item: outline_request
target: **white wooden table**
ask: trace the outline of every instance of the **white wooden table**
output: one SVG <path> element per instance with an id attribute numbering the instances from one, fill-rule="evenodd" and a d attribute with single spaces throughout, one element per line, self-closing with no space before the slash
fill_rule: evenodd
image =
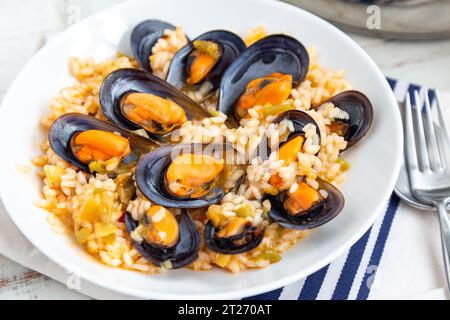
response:
<path id="1" fill-rule="evenodd" d="M 67 14 L 74 20 L 92 13 L 108 5 L 116 3 L 123 0 L 98 0 L 94 1 L 84 0 L 0 0 L 0 101 L 14 77 L 36 50 L 42 46 L 49 37 L 65 28 L 67 24 Z M 354 35 L 349 35 L 369 53 L 386 75 L 431 86 L 435 86 L 443 90 L 450 91 L 450 78 L 448 74 L 450 67 L 450 41 L 412 42 L 387 41 Z M 88 297 L 68 289 L 62 284 L 21 266 L 0 255 L 0 299 L 88 299 Z"/>

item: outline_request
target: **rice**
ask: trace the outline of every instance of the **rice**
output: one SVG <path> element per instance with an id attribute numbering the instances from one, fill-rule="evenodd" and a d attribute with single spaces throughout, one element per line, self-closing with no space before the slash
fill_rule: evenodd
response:
<path id="1" fill-rule="evenodd" d="M 226 217 L 238 216 L 243 209 L 251 213 L 245 218 L 254 225 L 265 228 L 264 238 L 258 247 L 248 252 L 236 255 L 225 255 L 210 251 L 203 243 L 198 258 L 188 267 L 194 270 L 208 270 L 215 266 L 235 273 L 254 268 L 262 268 L 278 261 L 282 254 L 306 236 L 309 232 L 283 228 L 276 223 L 270 223 L 266 216 L 272 205 L 264 196 L 284 191 L 295 192 L 299 186 L 296 175 L 304 176 L 304 181 L 314 189 L 319 189 L 318 177 L 339 187 L 345 179 L 345 173 L 340 163 L 339 153 L 346 148 L 347 142 L 336 134 L 328 134 L 326 125 L 335 119 L 346 119 L 348 115 L 330 103 L 322 104 L 328 98 L 351 87 L 344 77 L 344 71 L 327 71 L 318 64 L 316 50 L 312 47 L 309 51 L 311 63 L 305 81 L 291 91 L 291 96 L 284 104 L 306 112 L 317 122 L 318 126 L 309 125 L 304 128 L 305 133 L 304 152 L 299 153 L 296 160 L 288 164 L 278 158 L 275 148 L 295 129 L 290 121 L 282 121 L 277 124 L 271 123 L 275 115 L 262 116 L 260 105 L 249 110 L 249 116 L 241 120 L 239 128 L 229 128 L 226 124 L 227 116 L 214 110 L 214 116 L 199 122 L 188 121 L 179 129 L 175 138 L 176 142 L 199 143 L 228 142 L 238 151 L 246 155 L 245 161 L 250 161 L 246 169 L 234 172 L 227 183 L 230 188 L 244 177 L 243 181 L 239 188 L 225 195 L 217 207 Z M 123 219 L 126 210 L 134 220 L 140 220 L 152 205 L 138 190 L 136 199 L 123 203 L 121 196 L 122 187 L 117 178 L 113 180 L 104 174 L 89 174 L 79 170 L 56 155 L 46 139 L 41 146 L 41 154 L 33 158 L 32 162 L 43 182 L 42 199 L 37 199 L 33 204 L 48 211 L 48 221 L 54 231 L 72 236 L 88 253 L 106 265 L 147 273 L 161 272 L 162 270 L 144 259 L 134 247 L 132 241 L 143 242 L 137 231 L 128 236 Z M 103 80 L 112 71 L 122 68 L 138 68 L 136 60 L 119 54 L 115 59 L 96 62 L 92 59 L 70 58 L 69 69 L 75 79 L 72 86 L 63 89 L 49 104 L 49 113 L 41 120 L 44 130 L 48 131 L 53 122 L 61 115 L 72 112 L 77 112 L 105 120 L 100 107 L 98 93 Z M 153 72 L 158 76 L 164 78 L 175 53 L 186 44 L 187 40 L 181 28 L 166 31 L 153 49 L 150 61 Z M 198 90 L 185 92 L 208 109 L 215 110 L 218 95 L 210 93 L 212 84 L 205 82 Z M 268 137 L 269 146 L 274 150 L 267 159 L 253 156 L 264 137 Z M 259 27 L 249 32 L 246 43 L 250 44 L 267 35 L 263 27 Z M 195 224 L 202 235 L 205 225 L 205 215 L 193 215 Z M 276 190 L 269 181 L 273 175 L 278 175 L 282 181 Z M 132 171 L 120 178 L 125 180 L 135 178 Z M 320 144 L 316 129 L 320 131 L 322 139 Z M 109 169 L 113 169 L 119 163 L 111 163 Z M 324 190 L 319 190 L 323 197 L 328 196 Z M 154 219 L 162 218 L 157 215 Z"/>
<path id="2" fill-rule="evenodd" d="M 169 68 L 170 62 L 177 51 L 187 44 L 187 40 L 185 34 L 181 28 L 176 28 L 176 30 L 165 30 L 163 37 L 160 38 L 155 45 L 152 50 L 152 55 L 150 58 L 150 64 L 154 74 L 161 78 L 165 78 L 167 74 Z"/>

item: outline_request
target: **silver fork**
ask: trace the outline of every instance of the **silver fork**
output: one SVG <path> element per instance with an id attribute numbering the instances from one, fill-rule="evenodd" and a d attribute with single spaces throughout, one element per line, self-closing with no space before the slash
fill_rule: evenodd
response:
<path id="1" fill-rule="evenodd" d="M 436 102 L 438 118 L 437 124 L 434 123 L 429 100 L 427 93 L 422 101 L 419 96 L 419 91 L 414 91 L 414 99 L 415 119 L 413 119 L 411 104 L 411 97 L 407 95 L 405 107 L 405 152 L 408 172 L 410 177 L 411 187 L 413 193 L 416 198 L 424 203 L 428 203 L 436 207 L 439 217 L 442 247 L 448 288 L 450 289 L 450 220 L 446 207 L 450 200 L 450 139 L 438 93 L 436 91 Z M 425 103 L 425 115 L 422 116 L 422 105 L 421 101 Z"/>

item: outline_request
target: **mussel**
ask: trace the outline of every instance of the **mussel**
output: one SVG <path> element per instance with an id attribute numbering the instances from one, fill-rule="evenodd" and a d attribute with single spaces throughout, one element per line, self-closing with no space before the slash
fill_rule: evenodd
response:
<path id="1" fill-rule="evenodd" d="M 150 57 L 152 54 L 152 50 L 154 46 L 159 39 L 164 36 L 164 32 L 166 29 L 175 31 L 176 27 L 169 23 L 163 21 L 157 20 L 146 20 L 137 25 L 132 31 L 130 41 L 132 51 L 134 56 L 145 70 L 151 72 Z"/>
<path id="2" fill-rule="evenodd" d="M 226 193 L 238 187 L 244 173 L 243 166 L 244 162 L 230 144 L 212 144 L 208 145 L 196 144 L 180 144 L 175 146 L 165 146 L 157 149 L 141 158 L 136 167 L 136 182 L 139 189 L 145 197 L 156 204 L 170 208 L 202 208 L 216 203 L 221 200 Z"/>
<path id="3" fill-rule="evenodd" d="M 266 197 L 271 203 L 271 209 L 268 216 L 274 221 L 287 228 L 300 229 L 308 229 L 317 227 L 329 221 L 333 218 L 342 210 L 344 203 L 344 197 L 338 189 L 325 181 L 317 179 L 320 189 L 316 190 L 305 182 L 302 177 L 298 176 L 295 182 L 295 187 L 290 186 L 289 190 L 282 191 L 276 195 L 271 195 Z M 319 128 L 317 124 L 309 115 L 302 111 L 296 110 L 292 110 L 280 114 L 273 122 L 278 123 L 284 120 L 289 120 L 293 122 L 294 130 L 280 146 L 278 150 L 278 158 L 283 161 L 285 166 L 298 159 L 298 153 L 304 151 L 304 144 L 306 140 L 305 131 L 305 127 L 310 124 L 314 125 L 318 140 L 316 144 L 320 146 L 321 137 Z M 278 174 L 274 174 L 269 178 L 269 183 L 278 189 L 284 184 L 281 178 Z M 317 146 L 317 152 L 321 149 Z"/>
<path id="4" fill-rule="evenodd" d="M 284 112 L 276 117 L 272 122 L 277 124 L 284 120 L 287 120 L 292 122 L 294 130 L 288 137 L 287 140 L 290 140 L 292 137 L 300 135 L 304 136 L 305 134 L 304 128 L 309 124 L 314 125 L 318 139 L 317 144 L 320 145 L 321 141 L 321 135 L 319 127 L 315 120 L 305 112 L 298 110 L 291 110 Z"/>
<path id="5" fill-rule="evenodd" d="M 285 165 L 289 164 L 288 159 L 297 157 L 298 152 L 300 152 L 306 139 L 304 128 L 308 125 L 314 125 L 318 140 L 316 142 L 320 147 L 321 139 L 321 135 L 319 127 L 312 117 L 305 112 L 298 110 L 289 110 L 278 115 L 272 122 L 278 124 L 285 120 L 291 121 L 294 129 L 279 147 L 279 158 L 285 160 Z M 265 135 L 262 139 L 257 151 L 256 150 L 255 156 L 259 156 L 263 159 L 268 159 L 269 155 L 273 151 L 269 144 L 269 138 Z"/>
<path id="6" fill-rule="evenodd" d="M 194 86 L 202 83 L 208 80 L 212 85 L 212 90 L 216 90 L 219 86 L 222 75 L 228 67 L 246 48 L 245 44 L 240 37 L 231 32 L 223 30 L 215 30 L 202 34 L 177 52 L 173 58 L 170 66 L 166 80 L 171 84 L 180 90 L 187 86 Z"/>
<path id="7" fill-rule="evenodd" d="M 302 230 L 315 228 L 328 222 L 338 215 L 341 211 L 344 205 L 344 198 L 341 192 L 335 187 L 323 180 L 317 179 L 320 188 L 316 190 L 302 181 L 298 181 L 296 190 L 291 190 L 282 192 L 275 196 L 268 196 L 267 198 L 271 203 L 271 209 L 268 216 L 275 222 L 286 228 Z"/>
<path id="8" fill-rule="evenodd" d="M 204 234 L 205 242 L 209 249 L 215 252 L 226 254 L 237 254 L 249 251 L 257 247 L 263 239 L 264 235 L 264 229 L 260 226 L 252 226 L 251 222 L 248 221 L 241 217 L 233 217 L 224 227 L 216 227 L 210 220 L 206 225 Z"/>
<path id="9" fill-rule="evenodd" d="M 188 120 L 200 120 L 212 116 L 195 102 L 168 83 L 149 73 L 141 70 L 133 69 L 120 69 L 109 74 L 102 84 L 100 91 L 100 102 L 103 112 L 108 119 L 114 124 L 125 130 L 132 131 L 144 129 L 148 134 L 153 139 L 169 143 L 171 134 L 176 129 L 180 127 Z"/>
<path id="10" fill-rule="evenodd" d="M 285 101 L 289 96 L 293 85 L 302 82 L 306 75 L 309 67 L 309 56 L 307 50 L 298 40 L 286 35 L 271 35 L 260 40 L 245 50 L 229 67 L 223 75 L 219 90 L 218 110 L 238 120 L 246 115 L 248 109 L 256 105 L 279 104 Z"/>
<path id="11" fill-rule="evenodd" d="M 121 164 L 127 166 L 131 166 L 135 164 L 140 156 L 157 148 L 161 145 L 156 142 L 131 133 L 116 127 L 108 123 L 86 115 L 74 113 L 70 113 L 59 117 L 53 124 L 49 133 L 49 138 L 50 146 L 56 154 L 66 161 L 86 172 L 90 172 L 101 163 L 106 163 L 112 160 L 116 160 Z"/>
<path id="12" fill-rule="evenodd" d="M 144 215 L 141 221 L 135 221 L 129 213 L 126 213 L 125 219 L 126 228 L 132 239 L 135 247 L 144 258 L 156 265 L 171 269 L 181 268 L 193 262 L 197 259 L 200 246 L 200 235 L 192 219 L 187 211 L 183 209 L 170 210 L 161 206 L 153 205 Z"/>
<path id="13" fill-rule="evenodd" d="M 309 115 L 302 111 L 296 110 L 291 110 L 281 114 L 272 122 L 278 123 L 284 120 L 289 120 L 292 122 L 294 129 L 289 135 L 285 141 L 281 143 L 277 151 L 279 160 L 284 160 L 283 165 L 288 166 L 293 162 L 298 160 L 298 154 L 305 151 L 305 143 L 306 139 L 305 127 L 310 124 L 315 126 L 315 129 L 317 137 L 316 145 L 318 145 L 316 155 L 320 149 L 320 139 L 321 141 L 320 131 L 317 124 Z M 270 184 L 279 189 L 284 183 L 278 173 L 271 175 L 269 182 Z M 270 153 L 274 151 L 269 148 L 268 149 Z"/>
<path id="14" fill-rule="evenodd" d="M 373 120 L 373 108 L 369 99 L 362 92 L 352 90 L 350 91 L 345 91 L 332 97 L 323 103 L 333 103 L 334 106 L 344 111 L 348 114 L 348 118 L 342 119 L 336 119 L 327 127 L 331 133 L 335 133 L 343 137 L 348 142 L 346 150 L 352 146 L 365 136 L 370 128 Z"/>

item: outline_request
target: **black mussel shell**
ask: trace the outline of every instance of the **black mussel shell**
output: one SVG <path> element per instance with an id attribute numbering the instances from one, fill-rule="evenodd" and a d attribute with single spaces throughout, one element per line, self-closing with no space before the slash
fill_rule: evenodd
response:
<path id="1" fill-rule="evenodd" d="M 351 147 L 366 135 L 371 126 L 373 119 L 373 108 L 371 103 L 367 96 L 358 91 L 351 90 L 349 91 L 345 91 L 334 96 L 323 103 L 332 102 L 336 108 L 346 111 L 349 115 L 349 120 L 340 120 L 347 123 L 349 127 L 344 137 L 347 142 L 348 140 L 347 149 Z"/>
<path id="2" fill-rule="evenodd" d="M 236 117 L 234 108 L 236 103 L 250 81 L 277 72 L 285 74 L 291 74 L 294 83 L 298 83 L 302 82 L 306 75 L 309 67 L 309 56 L 307 51 L 303 45 L 297 40 L 287 35 L 271 35 L 260 40 L 249 47 L 231 64 L 223 75 L 219 90 L 219 97 L 218 110 L 232 117 Z"/>
<path id="3" fill-rule="evenodd" d="M 132 152 L 123 162 L 133 161 L 137 161 L 140 155 L 148 152 L 160 146 L 159 143 L 131 133 L 116 127 L 108 123 L 86 115 L 75 113 L 70 113 L 59 117 L 53 123 L 48 136 L 51 147 L 56 154 L 66 161 L 86 172 L 90 172 L 88 165 L 77 159 L 72 150 L 71 145 L 71 140 L 77 133 L 89 130 L 101 130 L 105 131 L 116 132 L 129 140 Z"/>
<path id="4" fill-rule="evenodd" d="M 232 32 L 221 30 L 215 30 L 202 34 L 177 52 L 173 58 L 170 66 L 166 81 L 181 90 L 186 85 L 185 81 L 188 76 L 186 72 L 189 61 L 189 57 L 194 50 L 193 42 L 197 40 L 211 41 L 219 45 L 221 53 L 219 60 L 207 76 L 201 82 L 208 80 L 213 84 L 213 90 L 217 89 L 220 83 L 223 74 L 230 64 L 246 49 L 246 45 L 241 38 Z"/>
<path id="5" fill-rule="evenodd" d="M 194 262 L 198 257 L 198 253 L 200 246 L 200 235 L 192 219 L 186 210 L 182 210 L 181 214 L 177 215 L 177 220 L 179 224 L 179 239 L 176 245 L 170 248 L 161 248 L 163 247 L 153 245 L 147 242 L 138 243 L 133 241 L 135 247 L 142 256 L 149 261 L 157 266 L 161 266 L 164 262 L 169 261 L 173 269 L 181 268 Z M 125 218 L 126 230 L 130 233 L 138 227 L 138 222 L 133 219 L 129 213 L 126 213 Z"/>
<path id="6" fill-rule="evenodd" d="M 209 145 L 193 144 L 180 144 L 172 146 L 164 146 L 153 151 L 143 156 L 139 161 L 136 167 L 135 177 L 137 186 L 144 196 L 152 202 L 161 206 L 169 208 L 180 208 L 193 209 L 206 207 L 217 203 L 224 197 L 225 193 L 223 189 L 218 185 L 202 197 L 193 199 L 191 198 L 180 198 L 173 195 L 167 190 L 165 179 L 166 172 L 173 159 L 172 157 L 186 152 L 195 153 L 204 152 L 208 147 L 207 154 L 212 156 L 216 155 L 224 158 L 227 163 L 232 163 L 230 157 L 234 151 L 231 145 L 225 145 L 213 144 Z"/>
<path id="7" fill-rule="evenodd" d="M 289 110 L 278 115 L 272 122 L 277 124 L 284 120 L 289 120 L 293 123 L 294 131 L 290 133 L 286 140 L 286 142 L 299 135 L 304 135 L 303 129 L 307 124 L 311 124 L 315 125 L 317 134 L 319 138 L 319 146 L 321 141 L 321 135 L 320 130 L 318 125 L 312 117 L 306 113 L 302 111 L 298 110 Z M 266 134 L 262 139 L 257 151 L 256 155 L 263 159 L 267 159 L 272 151 L 269 145 L 269 140 Z M 284 144 L 285 142 L 280 145 Z"/>
<path id="8" fill-rule="evenodd" d="M 152 50 L 157 41 L 162 37 L 166 29 L 173 30 L 177 28 L 169 23 L 163 21 L 157 20 L 146 20 L 137 25 L 132 31 L 130 41 L 131 48 L 134 56 L 136 59 L 144 69 L 151 72 L 151 68 L 149 58 L 152 54 Z"/>
<path id="9" fill-rule="evenodd" d="M 272 122 L 275 123 L 279 123 L 284 120 L 289 120 L 293 123 L 294 131 L 289 135 L 287 140 L 290 140 L 293 136 L 297 136 L 299 134 L 304 134 L 303 128 L 308 124 L 313 124 L 316 128 L 316 132 L 319 138 L 319 145 L 321 141 L 321 135 L 320 130 L 318 125 L 312 117 L 305 112 L 298 110 L 289 110 L 277 116 Z"/>
<path id="10" fill-rule="evenodd" d="M 284 191 L 276 196 L 270 196 L 266 198 L 271 202 L 271 209 L 269 213 L 270 218 L 275 222 L 286 228 L 301 230 L 316 228 L 328 222 L 337 216 L 343 208 L 345 201 L 342 193 L 336 188 L 330 184 L 322 180 L 318 179 L 320 188 L 328 192 L 327 198 L 310 208 L 307 213 L 301 214 L 294 216 L 287 213 L 283 206 L 285 195 Z"/>
<path id="11" fill-rule="evenodd" d="M 205 242 L 209 249 L 215 252 L 226 254 L 238 254 L 246 252 L 251 250 L 255 248 L 260 244 L 264 237 L 264 230 L 261 228 L 251 226 L 247 226 L 241 234 L 234 236 L 226 238 L 221 238 L 216 236 L 217 230 L 210 221 L 205 227 L 204 238 L 205 236 Z M 235 243 L 239 240 L 239 244 Z"/>
<path id="12" fill-rule="evenodd" d="M 184 109 L 189 120 L 200 120 L 212 116 L 199 105 L 174 87 L 156 76 L 144 71 L 136 69 L 120 69 L 113 72 L 105 78 L 100 89 L 100 102 L 104 114 L 114 124 L 125 130 L 134 131 L 143 128 L 135 124 L 125 117 L 121 110 L 122 97 L 130 93 L 147 93 L 156 95 L 162 98 L 169 99 L 177 104 Z M 149 136 L 158 140 L 166 140 L 167 137 L 154 134 L 148 132 Z"/>

